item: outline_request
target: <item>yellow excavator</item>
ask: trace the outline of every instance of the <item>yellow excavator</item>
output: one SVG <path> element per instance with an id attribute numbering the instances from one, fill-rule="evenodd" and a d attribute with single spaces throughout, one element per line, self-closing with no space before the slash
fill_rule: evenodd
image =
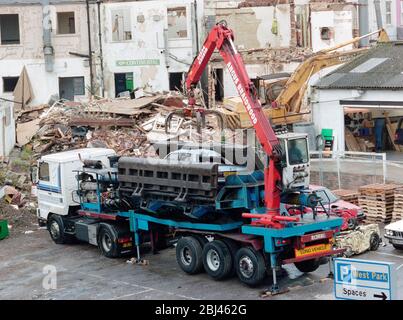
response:
<path id="1" fill-rule="evenodd" d="M 344 63 L 349 61 L 370 49 L 368 47 L 342 51 L 335 51 L 338 49 L 357 42 L 364 38 L 369 37 L 373 35 L 378 34 L 377 42 L 386 42 L 390 41 L 385 29 L 381 29 L 376 31 L 350 40 L 329 48 L 324 49 L 315 53 L 310 57 L 301 63 L 298 67 L 289 77 L 281 75 L 278 80 L 272 79 L 268 81 L 263 80 L 266 103 L 271 104 L 269 115 L 272 119 L 273 123 L 294 123 L 302 120 L 300 112 L 301 111 L 302 99 L 306 91 L 308 84 L 310 78 L 322 69 Z"/>

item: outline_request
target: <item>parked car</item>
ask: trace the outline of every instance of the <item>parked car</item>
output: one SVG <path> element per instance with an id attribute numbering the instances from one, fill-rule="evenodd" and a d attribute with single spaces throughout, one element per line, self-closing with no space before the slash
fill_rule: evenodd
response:
<path id="1" fill-rule="evenodd" d="M 355 229 L 358 225 L 360 221 L 364 220 L 366 216 L 363 211 L 360 207 L 349 202 L 342 200 L 327 188 L 322 186 L 310 185 L 310 190 L 315 191 L 316 195 L 321 199 L 321 203 L 316 208 L 318 214 L 324 214 L 327 212 L 331 215 L 342 217 L 344 221 L 341 228 L 342 231 L 347 230 L 351 230 Z M 291 214 L 300 214 L 297 208 L 287 211 Z M 305 208 L 305 212 L 307 212 L 311 209 Z"/>
<path id="2" fill-rule="evenodd" d="M 403 145 L 403 118 L 401 118 L 398 123 L 397 128 L 395 132 L 395 138 L 394 143 L 399 145 Z"/>
<path id="3" fill-rule="evenodd" d="M 384 237 L 388 239 L 389 241 L 396 249 L 403 250 L 403 220 L 401 220 L 389 224 L 385 226 L 384 233 Z"/>

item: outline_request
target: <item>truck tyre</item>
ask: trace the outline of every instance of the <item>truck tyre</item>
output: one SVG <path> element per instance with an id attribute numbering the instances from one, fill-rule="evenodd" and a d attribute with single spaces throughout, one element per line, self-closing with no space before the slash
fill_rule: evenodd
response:
<path id="1" fill-rule="evenodd" d="M 120 256 L 120 252 L 119 247 L 117 242 L 118 236 L 118 235 L 115 229 L 112 225 L 108 224 L 101 224 L 98 235 L 98 246 L 102 254 L 106 257 L 111 258 L 115 258 Z"/>
<path id="2" fill-rule="evenodd" d="M 56 244 L 64 244 L 69 243 L 72 241 L 72 237 L 69 235 L 65 233 L 65 226 L 63 220 L 61 216 L 57 214 L 52 214 L 49 218 L 47 224 L 47 228 L 52 239 Z"/>
<path id="3" fill-rule="evenodd" d="M 220 240 L 215 240 L 206 244 L 203 249 L 203 265 L 205 270 L 209 276 L 216 280 L 220 280 L 224 279 L 229 276 L 233 268 L 233 261 L 230 250 L 224 242 Z"/>
<path id="4" fill-rule="evenodd" d="M 201 246 L 203 248 L 205 244 L 207 244 L 209 242 L 207 238 L 204 235 L 200 234 L 195 234 L 191 236 L 195 238 L 196 239 L 197 239 Z"/>
<path id="5" fill-rule="evenodd" d="M 226 244 L 230 251 L 232 259 L 232 269 L 229 276 L 234 276 L 236 273 L 236 254 L 240 246 L 237 242 L 231 239 L 225 238 L 221 240 Z"/>
<path id="6" fill-rule="evenodd" d="M 372 251 L 376 251 L 379 247 L 381 241 L 379 235 L 375 232 L 371 234 L 370 239 L 370 248 L 368 248 Z"/>
<path id="7" fill-rule="evenodd" d="M 250 286 L 256 286 L 261 283 L 264 279 L 266 275 L 266 266 L 264 258 L 262 254 L 251 247 L 241 247 L 237 252 L 235 257 L 236 265 L 236 272 L 240 281 Z"/>
<path id="8" fill-rule="evenodd" d="M 393 244 L 392 244 L 394 248 L 399 250 L 403 250 L 403 245 Z"/>
<path id="9" fill-rule="evenodd" d="M 195 274 L 201 272 L 203 268 L 202 247 L 198 240 L 195 237 L 189 236 L 187 237 L 183 237 L 178 240 L 176 247 L 176 256 L 177 262 L 181 269 L 185 272 L 189 274 Z"/>
<path id="10" fill-rule="evenodd" d="M 318 269 L 320 265 L 320 259 L 316 258 L 317 259 L 313 259 L 297 262 L 294 263 L 297 269 L 302 272 L 305 273 L 313 272 L 314 271 Z"/>

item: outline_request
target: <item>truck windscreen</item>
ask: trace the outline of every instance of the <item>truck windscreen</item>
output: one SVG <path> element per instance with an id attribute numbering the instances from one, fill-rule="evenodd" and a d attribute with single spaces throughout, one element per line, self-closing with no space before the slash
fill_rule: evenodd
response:
<path id="1" fill-rule="evenodd" d="M 309 160 L 308 150 L 307 145 L 307 140 L 304 138 L 300 138 L 298 139 L 289 140 L 288 143 L 288 152 L 289 164 L 291 165 L 295 165 L 307 163 Z"/>

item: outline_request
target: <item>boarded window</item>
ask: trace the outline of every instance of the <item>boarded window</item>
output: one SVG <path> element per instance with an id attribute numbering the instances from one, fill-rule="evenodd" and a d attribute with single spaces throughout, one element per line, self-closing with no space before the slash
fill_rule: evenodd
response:
<path id="1" fill-rule="evenodd" d="M 19 77 L 3 77 L 3 92 L 13 92 L 17 84 Z"/>
<path id="2" fill-rule="evenodd" d="M 19 18 L 18 14 L 1 14 L 0 17 L 0 30 L 1 44 L 3 45 L 16 44 L 20 44 L 19 20 Z"/>
<path id="3" fill-rule="evenodd" d="M 58 12 L 57 15 L 57 33 L 60 34 L 74 34 L 75 32 L 75 19 L 74 12 Z"/>
<path id="4" fill-rule="evenodd" d="M 112 19 L 112 41 L 124 41 L 131 40 L 132 38 L 131 18 L 130 14 L 130 10 L 131 9 L 127 8 L 125 9 L 113 10 L 111 11 Z"/>
<path id="5" fill-rule="evenodd" d="M 86 94 L 85 93 L 85 86 L 84 77 L 62 77 L 64 78 L 59 78 L 59 94 L 60 98 L 61 98 L 73 101 L 74 100 L 74 96 L 78 96 Z"/>
<path id="6" fill-rule="evenodd" d="M 168 18 L 168 36 L 170 39 L 179 38 L 187 38 L 188 36 L 187 23 L 187 16 L 186 7 L 171 7 L 173 8 L 168 8 L 167 12 Z"/>

